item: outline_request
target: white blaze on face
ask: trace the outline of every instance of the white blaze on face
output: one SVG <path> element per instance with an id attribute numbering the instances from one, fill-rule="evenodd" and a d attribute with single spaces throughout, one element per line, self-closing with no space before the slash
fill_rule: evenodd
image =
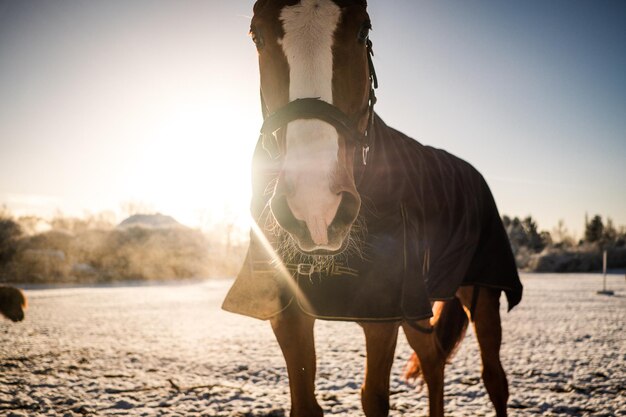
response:
<path id="1" fill-rule="evenodd" d="M 286 135 L 287 150 L 284 165 L 285 180 L 293 187 L 293 193 L 288 196 L 287 202 L 295 217 L 306 222 L 314 242 L 319 246 L 328 245 L 327 228 L 334 218 L 342 197 L 330 191 L 330 179 L 337 162 L 338 144 L 338 135 L 336 129 L 329 124 L 319 120 L 297 120 L 288 124 Z M 281 42 L 290 70 L 289 100 L 292 101 L 298 98 L 318 98 L 332 104 L 333 55 L 332 50 L 334 34 L 341 15 L 341 9 L 331 0 L 302 0 L 298 5 L 284 7 L 280 15 L 285 35 Z"/>

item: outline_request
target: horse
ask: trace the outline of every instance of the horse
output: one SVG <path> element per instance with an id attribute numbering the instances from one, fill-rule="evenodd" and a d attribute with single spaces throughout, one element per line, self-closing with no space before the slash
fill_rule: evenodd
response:
<path id="1" fill-rule="evenodd" d="M 374 110 L 378 80 L 374 67 L 370 19 L 365 0 L 258 0 L 254 5 L 250 33 L 258 53 L 263 123 L 252 161 L 252 227 L 247 257 L 222 306 L 225 310 L 269 321 L 287 365 L 291 400 L 290 417 L 318 417 L 324 415 L 315 395 L 316 357 L 314 343 L 315 319 L 358 322 L 366 337 L 366 370 L 361 392 L 361 405 L 367 417 L 388 416 L 390 374 L 400 327 L 414 352 L 407 366 L 407 377 L 423 376 L 428 389 L 430 417 L 443 416 L 444 367 L 472 321 L 481 352 L 483 381 L 498 417 L 507 416 L 508 382 L 500 360 L 501 333 L 500 296 L 505 292 L 510 309 L 521 301 L 522 289 L 508 238 L 486 181 L 470 164 L 444 151 L 424 145 L 387 126 Z"/>
<path id="2" fill-rule="evenodd" d="M 26 298 L 22 292 L 22 291 L 16 288 L 8 286 L 0 286 L 0 314 L 1 314 L 8 319 L 14 322 L 18 322 L 24 320 L 24 311 L 27 306 Z"/>

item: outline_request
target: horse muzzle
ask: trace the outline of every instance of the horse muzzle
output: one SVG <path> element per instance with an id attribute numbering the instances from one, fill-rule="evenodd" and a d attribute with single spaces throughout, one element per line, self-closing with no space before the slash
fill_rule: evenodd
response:
<path id="1" fill-rule="evenodd" d="M 274 217 L 279 226 L 291 236 L 300 251 L 308 255 L 323 256 L 331 256 L 341 253 L 346 249 L 351 228 L 359 213 L 361 201 L 357 191 L 344 189 L 337 192 L 340 202 L 332 220 L 325 230 L 326 239 L 322 243 L 318 237 L 314 238 L 310 224 L 304 220 L 296 217 L 290 207 L 287 193 L 275 193 L 270 202 L 270 207 Z"/>

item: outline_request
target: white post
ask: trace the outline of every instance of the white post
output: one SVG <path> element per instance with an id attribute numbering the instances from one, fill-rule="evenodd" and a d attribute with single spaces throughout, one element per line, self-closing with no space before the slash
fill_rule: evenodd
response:
<path id="1" fill-rule="evenodd" d="M 603 288 L 601 291 L 597 291 L 598 294 L 603 295 L 607 295 L 611 296 L 614 295 L 614 291 L 608 290 L 606 289 L 607 269 L 607 250 L 603 250 Z"/>

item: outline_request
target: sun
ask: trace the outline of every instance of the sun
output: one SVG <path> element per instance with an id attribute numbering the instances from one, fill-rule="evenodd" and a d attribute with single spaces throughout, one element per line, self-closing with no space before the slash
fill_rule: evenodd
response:
<path id="1" fill-rule="evenodd" d="M 126 193 L 129 199 L 146 203 L 155 210 L 175 217 L 178 221 L 191 226 L 209 227 L 213 224 L 228 222 L 244 227 L 249 223 L 250 179 L 250 164 L 255 142 L 255 135 L 258 130 L 258 115 L 235 113 L 228 108 L 202 103 L 181 103 L 163 114 L 161 118 L 153 121 L 150 129 L 142 138 L 138 147 L 134 166 L 128 169 Z"/>

